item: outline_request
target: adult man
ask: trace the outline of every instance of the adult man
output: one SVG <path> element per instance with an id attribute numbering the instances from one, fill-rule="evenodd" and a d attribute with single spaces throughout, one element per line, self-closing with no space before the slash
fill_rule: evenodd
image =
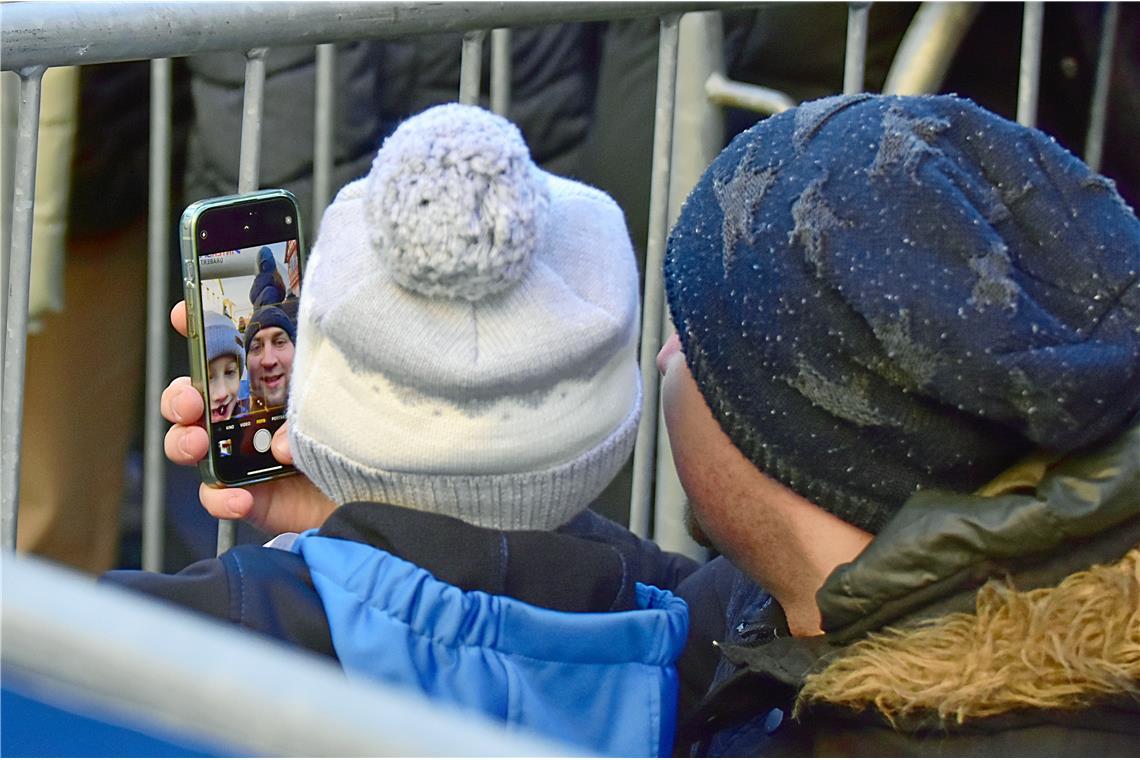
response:
<path id="1" fill-rule="evenodd" d="M 662 400 L 674 455 L 698 527 L 724 554 L 680 584 L 692 612 L 683 698 L 703 700 L 679 748 L 699 754 L 1083 754 L 1119 754 L 1136 747 L 1140 577 L 1140 433 L 1134 418 L 1140 403 L 1140 224 L 1108 183 L 1046 138 L 954 98 L 853 97 L 812 102 L 756 125 L 723 151 L 689 198 L 670 238 L 666 267 L 668 302 L 679 333 L 661 352 Z M 321 510 L 297 477 L 291 491 L 203 492 L 203 502 L 215 517 L 249 517 L 263 525 L 308 527 Z M 201 398 L 174 386 L 164 394 L 164 414 L 175 423 L 201 416 Z M 173 459 L 190 463 L 206 448 L 194 429 L 175 427 L 167 441 Z"/>
<path id="2" fill-rule="evenodd" d="M 295 328 L 293 321 L 278 304 L 259 308 L 251 317 L 245 331 L 245 344 L 250 381 L 251 410 L 281 407 L 287 403 L 294 352 Z"/>
<path id="3" fill-rule="evenodd" d="M 1041 133 L 1019 127 L 960 99 L 855 96 L 824 99 L 762 122 L 728 146 L 697 185 L 670 236 L 665 285 L 677 334 L 659 354 L 664 412 L 677 465 L 698 529 L 724 554 L 681 584 L 693 612 L 686 689 L 691 700 L 709 687 L 678 748 L 698 755 L 809 754 L 1115 754 L 1140 747 L 1140 424 L 1140 224 L 1110 185 Z"/>

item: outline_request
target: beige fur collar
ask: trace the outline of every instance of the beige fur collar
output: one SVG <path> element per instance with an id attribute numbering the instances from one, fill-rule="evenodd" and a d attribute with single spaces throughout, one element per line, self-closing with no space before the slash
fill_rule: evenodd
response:
<path id="1" fill-rule="evenodd" d="M 910 629 L 884 629 L 846 648 L 821 671 L 808 677 L 797 701 L 796 712 L 812 703 L 829 703 L 861 710 L 873 707 L 891 721 L 898 717 L 932 714 L 958 723 L 1021 709 L 1079 709 L 1109 695 L 1129 694 L 1140 700 L 1140 545 L 1115 564 L 1097 566 L 1071 575 L 1055 587 L 1020 592 L 1003 582 L 990 581 L 978 593 L 975 613 L 949 614 Z"/>

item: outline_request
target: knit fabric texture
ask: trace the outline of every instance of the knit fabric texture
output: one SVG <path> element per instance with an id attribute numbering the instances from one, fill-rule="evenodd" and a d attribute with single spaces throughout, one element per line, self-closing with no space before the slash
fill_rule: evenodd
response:
<path id="1" fill-rule="evenodd" d="M 204 327 L 207 363 L 225 355 L 232 355 L 237 360 L 239 367 L 239 372 L 244 372 L 245 366 L 245 352 L 241 335 L 231 320 L 224 315 L 213 311 L 205 311 L 204 316 Z"/>
<path id="2" fill-rule="evenodd" d="M 369 176 L 344 187 L 326 213 L 309 263 L 300 309 L 289 406 L 291 443 L 297 466 L 337 503 L 379 501 L 453 516 L 476 525 L 506 530 L 551 529 L 566 523 L 596 498 L 630 456 L 639 417 L 641 392 L 637 360 L 639 283 L 633 251 L 621 209 L 603 192 L 537 169 L 517 128 L 502 118 L 475 107 L 450 104 L 430 109 L 404 122 L 380 148 Z"/>
<path id="3" fill-rule="evenodd" d="M 1112 186 L 1046 135 L 999 118 L 968 101 L 951 96 L 897 97 L 858 95 L 820 99 L 766 120 L 738 136 L 711 165 L 686 202 L 668 241 L 665 268 L 667 297 L 689 367 L 714 415 L 735 445 L 761 470 L 853 525 L 875 533 L 917 489 L 973 490 L 1034 448 L 1064 454 L 1116 433 L 1140 405 L 1140 224 Z"/>

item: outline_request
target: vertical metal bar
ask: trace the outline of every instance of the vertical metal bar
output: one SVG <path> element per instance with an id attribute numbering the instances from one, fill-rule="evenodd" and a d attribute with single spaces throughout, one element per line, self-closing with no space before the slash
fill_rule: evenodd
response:
<path id="1" fill-rule="evenodd" d="M 864 88 L 866 52 L 868 33 L 869 2 L 849 2 L 843 91 L 844 94 L 854 94 L 862 92 Z"/>
<path id="2" fill-rule="evenodd" d="M 145 432 L 144 438 L 143 523 L 142 568 L 152 572 L 161 572 L 163 563 L 165 473 L 163 446 L 164 423 L 160 410 L 161 394 L 165 384 L 168 308 L 166 301 L 170 254 L 169 247 L 171 156 L 172 65 L 170 59 L 151 60 L 149 225 Z"/>
<path id="3" fill-rule="evenodd" d="M 12 162 L 16 146 L 16 130 L 3 128 L 0 132 L 0 365 L 2 362 L 5 327 L 7 315 L 7 299 L 11 254 L 11 241 L 13 194 L 13 167 Z M 0 123 L 14 123 L 18 120 L 19 100 L 19 76 L 13 72 L 4 71 L 0 74 Z"/>
<path id="4" fill-rule="evenodd" d="M 482 50 L 485 33 L 482 29 L 467 32 L 463 34 L 461 68 L 459 102 L 470 105 L 477 105 L 479 101 L 481 78 Z"/>
<path id="5" fill-rule="evenodd" d="M 243 113 L 239 163 L 238 193 L 252 192 L 258 188 L 259 179 L 262 116 L 263 110 L 266 48 L 256 48 L 247 52 L 243 102 Z M 233 547 L 236 539 L 236 522 L 228 520 L 219 520 L 217 546 L 218 556 Z"/>
<path id="6" fill-rule="evenodd" d="M 916 95 L 936 92 L 940 89 L 950 64 L 979 11 L 981 4 L 974 2 L 923 2 L 915 13 L 893 59 L 883 87 L 883 94 L 904 95 Z"/>
<path id="7" fill-rule="evenodd" d="M 1 496 L 0 529 L 4 549 L 15 551 L 19 496 L 20 458 L 23 418 L 23 406 L 32 241 L 33 214 L 42 77 L 46 67 L 38 66 L 20 71 L 20 104 L 17 127 L 11 239 L 4 339 L 2 384 L 0 388 L 0 468 Z"/>
<path id="8" fill-rule="evenodd" d="M 315 233 L 319 228 L 321 217 L 330 200 L 332 180 L 334 120 L 334 96 L 335 44 L 323 44 L 316 47 L 316 74 L 314 128 L 314 172 L 312 221 L 311 228 Z"/>
<path id="9" fill-rule="evenodd" d="M 634 465 L 630 512 L 630 529 L 639 536 L 648 537 L 657 432 L 658 380 L 654 357 L 659 349 L 663 308 L 663 262 L 668 222 L 668 210 L 680 16 L 672 14 L 661 18 L 660 30 L 651 190 L 640 357 L 643 392 L 642 412 L 634 456 Z"/>
<path id="10" fill-rule="evenodd" d="M 724 144 L 724 110 L 707 97 L 705 87 L 709 77 L 725 69 L 722 13 L 716 11 L 689 12 L 680 20 L 678 45 L 674 123 L 668 215 L 671 223 L 676 219 L 684 200 Z M 687 498 L 679 480 L 659 403 L 653 508 L 653 541 L 664 550 L 681 553 L 701 561 L 707 559 L 707 551 L 698 545 L 688 533 L 686 516 Z M 664 342 L 675 330 L 663 302 L 660 340 Z"/>
<path id="11" fill-rule="evenodd" d="M 1089 124 L 1085 147 L 1085 161 L 1093 171 L 1099 171 L 1103 156 L 1103 148 L 1107 119 L 1107 110 L 1116 36 L 1119 20 L 1119 3 L 1110 1 L 1106 7 L 1102 31 L 1102 36 L 1090 112 Z"/>
<path id="12" fill-rule="evenodd" d="M 1024 4 L 1017 109 L 1017 122 L 1024 126 L 1032 127 L 1036 125 L 1039 86 L 1044 4 L 1039 0 L 1035 0 Z"/>
<path id="13" fill-rule="evenodd" d="M 255 192 L 259 183 L 262 114 L 263 110 L 266 48 L 258 48 L 247 51 L 243 103 L 243 113 L 239 160 L 238 193 Z"/>
<path id="14" fill-rule="evenodd" d="M 490 94 L 491 110 L 497 114 L 506 116 L 510 108 L 512 73 L 511 46 L 511 30 L 506 28 L 492 30 L 492 48 Z"/>

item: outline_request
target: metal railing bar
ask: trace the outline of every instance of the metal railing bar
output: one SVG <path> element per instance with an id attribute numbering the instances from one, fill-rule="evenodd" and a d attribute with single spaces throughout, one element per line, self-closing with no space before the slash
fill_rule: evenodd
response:
<path id="1" fill-rule="evenodd" d="M 1090 111 L 1089 123 L 1084 152 L 1086 162 L 1093 171 L 1099 171 L 1103 157 L 1103 149 L 1107 120 L 1107 113 L 1112 66 L 1119 19 L 1119 2 L 1109 2 L 1105 10 L 1100 48 Z"/>
<path id="2" fill-rule="evenodd" d="M 416 4 L 379 2 L 289 2 L 287 14 L 279 2 L 215 2 L 165 3 L 161 2 L 81 3 L 57 2 L 3 4 L 0 70 L 16 70 L 35 65 L 77 65 L 183 56 L 264 47 L 317 44 L 366 39 L 390 39 L 423 34 L 573 22 L 605 21 L 699 10 L 759 7 L 767 3 L 635 2 L 568 2 L 512 3 L 457 2 Z"/>
<path id="3" fill-rule="evenodd" d="M 1016 120 L 1021 125 L 1031 127 L 1036 126 L 1039 88 L 1044 6 L 1040 0 L 1035 0 L 1024 4 Z"/>
<path id="4" fill-rule="evenodd" d="M 18 514 L 24 387 L 26 363 L 28 309 L 31 265 L 33 214 L 42 79 L 46 67 L 35 66 L 20 71 L 20 104 L 17 126 L 10 257 L 8 271 L 2 381 L 0 385 L 0 482 L 0 531 L 4 549 L 15 551 Z"/>
<path id="5" fill-rule="evenodd" d="M 332 660 L 264 637 L 251 635 L 235 626 L 91 580 L 33 557 L 5 555 L 0 614 L 3 625 L 2 663 L 5 691 L 14 687 L 48 704 L 67 708 L 98 707 L 104 719 L 120 719 L 146 733 L 177 737 L 229 755 L 320 757 L 558 757 L 571 755 L 581 748 L 524 732 L 397 686 L 367 679 L 348 679 Z"/>
<path id="6" fill-rule="evenodd" d="M 146 401 L 144 427 L 144 447 L 142 569 L 158 573 L 163 569 L 165 480 L 165 460 L 163 446 L 165 423 L 160 410 L 160 398 L 164 387 L 167 361 L 168 312 L 167 291 L 170 260 L 169 241 L 172 129 L 172 63 L 169 58 L 151 61 L 148 234 L 148 294 L 146 342 Z"/>
<path id="7" fill-rule="evenodd" d="M 641 537 L 649 537 L 649 522 L 655 466 L 655 448 L 657 444 L 658 379 L 654 357 L 659 349 L 664 300 L 663 285 L 663 260 L 669 221 L 668 212 L 680 14 L 669 14 L 661 18 L 660 29 L 651 186 L 640 355 L 640 366 L 643 390 L 642 411 L 634 453 L 633 476 L 629 523 L 630 530 Z"/>
<path id="8" fill-rule="evenodd" d="M 506 116 L 510 108 L 511 94 L 512 63 L 511 56 L 511 31 L 508 27 L 492 30 L 492 36 L 490 98 L 491 110 L 497 114 Z"/>
<path id="9" fill-rule="evenodd" d="M 705 84 L 705 92 L 710 102 L 719 106 L 740 108 L 764 114 L 776 114 L 797 106 L 797 102 L 785 93 L 761 86 L 729 79 L 719 72 L 713 72 L 708 78 Z"/>
<path id="10" fill-rule="evenodd" d="M 268 52 L 267 48 L 254 48 L 246 52 L 246 61 L 238 181 L 238 193 L 248 193 L 258 189 L 259 181 L 262 118 L 264 99 L 265 57 Z M 217 555 L 221 554 L 233 547 L 236 539 L 236 521 L 219 519 L 217 545 Z"/>
<path id="11" fill-rule="evenodd" d="M 849 2 L 848 7 L 848 19 L 845 58 L 843 94 L 855 94 L 863 91 L 865 79 L 865 68 L 868 34 L 869 2 Z"/>
<path id="12" fill-rule="evenodd" d="M 925 2 L 918 9 L 907 30 L 892 62 L 883 89 L 884 94 L 907 95 L 927 94 L 939 90 L 957 50 L 980 10 L 981 4 L 972 2 Z"/>
<path id="13" fill-rule="evenodd" d="M 468 105 L 478 105 L 479 101 L 481 85 L 483 41 L 487 33 L 483 30 L 472 30 L 463 34 L 459 96 L 459 102 Z"/>
<path id="14" fill-rule="evenodd" d="M 313 184 L 311 224 L 312 235 L 318 231 L 321 218 L 331 198 L 334 133 L 334 84 L 336 52 L 334 44 L 324 44 L 316 46 L 316 51 Z"/>
<path id="15" fill-rule="evenodd" d="M 8 278 L 11 255 L 11 219 L 13 195 L 11 161 L 15 152 L 16 140 L 16 130 L 6 129 L 0 131 L 0 366 L 2 366 L 7 308 Z M 0 77 L 0 117 L 5 125 L 18 119 L 19 76 L 11 72 L 1 72 Z"/>
<path id="16" fill-rule="evenodd" d="M 261 140 L 261 130 L 264 96 L 265 64 L 266 48 L 253 48 L 246 53 L 246 63 L 238 179 L 238 193 L 248 193 L 258 189 L 259 183 Z"/>

